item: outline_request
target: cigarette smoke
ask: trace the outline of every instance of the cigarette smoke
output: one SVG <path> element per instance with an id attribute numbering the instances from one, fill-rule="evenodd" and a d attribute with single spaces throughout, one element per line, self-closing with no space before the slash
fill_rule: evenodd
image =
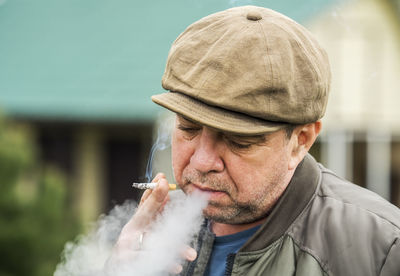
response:
<path id="1" fill-rule="evenodd" d="M 163 116 L 158 119 L 157 140 L 153 145 L 151 149 L 149 159 L 147 164 L 146 173 L 146 179 L 149 183 L 153 178 L 153 164 L 154 158 L 156 153 L 164 150 L 170 147 L 171 143 L 171 138 L 172 130 L 174 123 L 175 117 L 170 115 L 166 117 L 163 113 Z"/>
<path id="2" fill-rule="evenodd" d="M 132 244 L 132 252 L 137 254 L 132 254 L 131 258 L 117 264 L 109 261 L 113 247 L 123 227 L 135 213 L 137 208 L 137 203 L 129 201 L 120 206 L 116 206 L 108 215 L 103 215 L 93 226 L 89 234 L 78 237 L 76 241 L 67 243 L 62 254 L 62 262 L 57 266 L 54 276 L 100 276 L 165 275 L 175 265 L 183 263 L 182 252 L 190 243 L 194 234 L 198 231 L 203 220 L 201 211 L 207 206 L 207 199 L 200 194 L 185 195 L 181 190 L 170 192 L 170 200 L 162 212 L 147 231 L 144 237 L 142 249 L 138 251 L 133 251 L 136 245 Z M 151 181 L 153 172 L 152 166 L 155 153 L 167 149 L 170 145 L 170 141 L 174 117 L 170 116 L 159 119 L 157 139 L 151 150 L 146 172 L 147 182 Z"/>
<path id="3" fill-rule="evenodd" d="M 116 265 L 107 268 L 107 273 L 102 269 L 109 258 L 113 246 L 122 228 L 135 212 L 136 204 L 131 202 L 127 202 L 121 206 L 117 206 L 106 216 L 101 217 L 89 234 L 80 237 L 74 242 L 67 243 L 64 250 L 62 261 L 57 267 L 54 276 L 83 276 L 114 275 L 118 276 L 137 275 L 165 275 L 170 268 L 177 264 L 182 264 L 183 260 L 181 254 L 186 245 L 190 244 L 194 234 L 198 231 L 202 222 L 202 211 L 207 203 L 207 199 L 198 194 L 186 195 L 182 191 L 171 192 L 171 199 L 145 236 L 142 250 L 132 259 L 122 265 Z"/>

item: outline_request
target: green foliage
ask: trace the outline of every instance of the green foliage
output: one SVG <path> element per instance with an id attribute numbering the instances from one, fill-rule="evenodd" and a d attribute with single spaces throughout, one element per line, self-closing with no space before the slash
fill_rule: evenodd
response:
<path id="1" fill-rule="evenodd" d="M 25 276 L 29 275 L 36 276 L 53 275 L 56 266 L 60 259 L 60 254 L 66 241 L 72 239 L 79 231 L 78 221 L 67 204 L 68 195 L 64 176 L 54 168 L 39 169 L 35 155 L 34 146 L 30 142 L 28 137 L 24 131 L 0 117 L 0 276 Z"/>

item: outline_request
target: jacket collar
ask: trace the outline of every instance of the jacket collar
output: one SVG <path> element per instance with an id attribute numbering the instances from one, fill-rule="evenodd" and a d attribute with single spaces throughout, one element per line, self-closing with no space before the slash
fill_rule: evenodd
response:
<path id="1" fill-rule="evenodd" d="M 317 163 L 312 156 L 308 154 L 298 166 L 287 188 L 275 205 L 263 225 L 243 246 L 240 250 L 240 252 L 260 250 L 268 246 L 273 242 L 280 238 L 303 210 L 314 195 L 321 177 L 320 170 Z"/>

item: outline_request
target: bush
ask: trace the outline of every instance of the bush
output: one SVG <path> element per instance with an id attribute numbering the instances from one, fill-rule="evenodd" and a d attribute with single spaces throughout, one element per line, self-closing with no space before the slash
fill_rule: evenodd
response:
<path id="1" fill-rule="evenodd" d="M 80 230 L 77 218 L 73 213 L 67 203 L 68 194 L 64 175 L 55 168 L 49 168 L 41 169 L 42 166 L 37 164 L 34 145 L 30 141 L 26 132 L 22 129 L 0 117 L 0 276 L 10 276 L 25 275 L 39 276 L 52 275 L 60 258 L 60 254 L 66 241 L 72 239 Z"/>

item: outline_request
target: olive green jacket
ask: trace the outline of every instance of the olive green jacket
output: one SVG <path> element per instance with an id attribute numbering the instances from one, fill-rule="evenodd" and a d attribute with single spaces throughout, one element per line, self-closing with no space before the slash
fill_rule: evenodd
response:
<path id="1" fill-rule="evenodd" d="M 229 254 L 226 265 L 226 275 L 276 275 L 281 276 L 292 275 L 303 276 L 326 275 L 355 276 L 384 275 L 400 275 L 400 210 L 375 194 L 338 177 L 332 172 L 324 168 L 308 155 L 298 167 L 289 185 L 262 226 L 242 247 L 236 254 Z M 198 251 L 198 257 L 194 262 L 185 264 L 181 275 L 203 275 L 206 268 L 213 244 L 214 236 L 204 223 L 193 244 Z"/>

